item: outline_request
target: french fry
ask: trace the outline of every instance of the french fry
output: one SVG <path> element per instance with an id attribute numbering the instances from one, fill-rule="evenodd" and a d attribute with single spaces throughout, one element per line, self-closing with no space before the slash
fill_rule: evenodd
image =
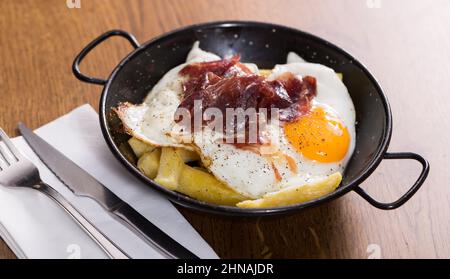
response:
<path id="1" fill-rule="evenodd" d="M 248 198 L 236 192 L 219 181 L 211 174 L 203 170 L 202 170 L 186 165 L 183 168 L 179 181 L 179 187 L 175 190 L 194 198 L 206 202 L 221 205 L 228 205 L 233 206 L 237 203 L 247 199 Z"/>
<path id="2" fill-rule="evenodd" d="M 178 153 L 176 149 L 171 147 L 163 147 L 161 153 L 158 171 L 155 180 L 155 182 L 171 190 L 177 190 L 178 186 L 178 181 L 184 165 L 184 163 L 181 157 Z"/>
<path id="3" fill-rule="evenodd" d="M 200 160 L 200 157 L 196 152 L 192 151 L 182 148 L 177 148 L 177 152 L 185 163 L 188 162 L 196 161 Z"/>
<path id="4" fill-rule="evenodd" d="M 325 179 L 317 182 L 296 187 L 291 187 L 275 192 L 264 195 L 261 199 L 253 200 L 248 200 L 240 202 L 235 206 L 242 208 L 265 208 L 285 206 L 302 203 L 316 199 L 334 191 L 338 186 L 342 179 L 342 175 L 338 172 L 329 176 Z"/>
<path id="5" fill-rule="evenodd" d="M 140 171 L 144 173 L 145 175 L 151 179 L 155 178 L 158 172 L 160 159 L 161 152 L 161 148 L 155 148 L 153 151 L 147 152 L 142 155 L 139 159 L 137 165 Z"/>
<path id="6" fill-rule="evenodd" d="M 266 69 L 260 69 L 259 71 L 259 75 L 260 75 L 267 78 L 272 72 L 272 70 Z M 342 82 L 343 78 L 343 74 L 341 73 L 336 73 L 337 76 Z"/>
<path id="7" fill-rule="evenodd" d="M 272 72 L 272 70 L 268 69 L 260 69 L 259 71 L 259 75 L 260 75 L 267 78 Z"/>
<path id="8" fill-rule="evenodd" d="M 139 158 L 140 158 L 144 153 L 149 152 L 156 148 L 155 147 L 146 143 L 145 143 L 138 139 L 134 137 L 131 137 L 128 142 L 136 156 Z"/>

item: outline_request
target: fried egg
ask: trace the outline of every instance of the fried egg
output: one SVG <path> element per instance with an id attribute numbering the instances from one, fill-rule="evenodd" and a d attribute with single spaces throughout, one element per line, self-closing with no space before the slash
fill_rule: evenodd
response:
<path id="1" fill-rule="evenodd" d="M 308 63 L 295 53 L 289 53 L 287 64 L 275 66 L 268 78 L 272 80 L 287 72 L 291 72 L 298 77 L 311 76 L 317 79 L 317 95 L 312 101 L 311 111 L 294 122 L 268 123 L 267 129 L 271 142 L 270 151 L 256 152 L 239 148 L 232 144 L 221 143 L 217 140 L 224 137 L 206 126 L 201 132 L 195 132 L 190 143 L 183 142 L 173 131 L 180 131 L 174 120 L 175 113 L 182 99 L 182 83 L 185 79 L 177 73 L 188 63 L 219 60 L 217 55 L 200 50 L 197 42 L 187 57 L 187 62 L 169 71 L 153 88 L 142 105 L 124 104 L 117 108 L 117 112 L 129 134 L 143 141 L 156 146 L 172 146 L 194 150 L 199 153 L 205 167 L 219 180 L 237 192 L 253 199 L 260 198 L 264 195 L 284 188 L 302 185 L 321 180 L 336 172 L 343 173 L 355 147 L 355 109 L 347 89 L 331 68 L 318 64 Z M 258 72 L 257 65 L 247 64 L 253 72 Z"/>

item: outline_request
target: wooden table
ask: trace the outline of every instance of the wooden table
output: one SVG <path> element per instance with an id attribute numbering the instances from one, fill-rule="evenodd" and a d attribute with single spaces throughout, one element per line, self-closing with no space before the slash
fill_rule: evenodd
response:
<path id="1" fill-rule="evenodd" d="M 130 31 L 142 42 L 169 30 L 198 22 L 232 19 L 267 21 L 292 26 L 321 36 L 343 47 L 367 65 L 383 86 L 390 100 L 394 116 L 394 130 L 390 151 L 413 151 L 423 155 L 430 161 L 432 168 L 428 179 L 422 189 L 405 205 L 397 210 L 388 212 L 375 209 L 353 192 L 333 202 L 289 216 L 266 219 L 233 219 L 208 216 L 183 209 L 180 210 L 222 258 L 363 258 L 380 256 L 384 258 L 450 258 L 450 0 L 423 1 L 399 0 L 292 1 L 246 0 L 196 0 L 192 1 L 162 0 L 109 0 L 81 0 L 81 8 L 68 9 L 65 0 L 1 0 L 0 5 L 0 125 L 11 135 L 16 135 L 15 126 L 20 119 L 33 127 L 38 127 L 85 103 L 89 103 L 97 109 L 101 88 L 79 82 L 71 73 L 71 63 L 76 54 L 92 39 L 107 30 L 117 28 Z M 381 200 L 393 200 L 405 191 L 417 177 L 420 168 L 415 162 L 394 161 L 383 163 L 362 186 Z M 84 71 L 105 77 L 131 48 L 122 40 L 114 39 L 100 47 L 89 57 L 83 67 Z M 15 258 L 3 241 L 0 245 L 0 258 Z"/>

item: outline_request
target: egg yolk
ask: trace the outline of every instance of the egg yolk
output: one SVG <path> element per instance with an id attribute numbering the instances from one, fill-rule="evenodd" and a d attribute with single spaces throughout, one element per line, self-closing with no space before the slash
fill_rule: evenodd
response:
<path id="1" fill-rule="evenodd" d="M 349 147 L 350 141 L 349 133 L 346 127 L 340 119 L 320 107 L 316 107 L 312 111 L 295 122 L 286 123 L 284 127 L 285 134 L 290 143 L 297 151 L 309 159 L 324 163 L 336 162 L 342 160 L 347 153 Z"/>

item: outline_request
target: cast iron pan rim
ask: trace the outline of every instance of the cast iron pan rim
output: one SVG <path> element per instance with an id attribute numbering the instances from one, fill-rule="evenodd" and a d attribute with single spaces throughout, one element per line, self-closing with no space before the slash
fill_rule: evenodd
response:
<path id="1" fill-rule="evenodd" d="M 192 209 L 215 214 L 221 214 L 239 216 L 267 216 L 281 214 L 314 206 L 337 198 L 353 190 L 372 174 L 381 162 L 388 148 L 392 133 L 392 115 L 389 103 L 385 94 L 377 80 L 361 62 L 340 47 L 314 35 L 294 28 L 276 24 L 251 21 L 217 21 L 212 22 L 196 24 L 181 28 L 165 33 L 150 40 L 138 47 L 124 58 L 113 71 L 108 78 L 106 84 L 103 89 L 100 101 L 100 114 L 99 114 L 101 129 L 109 147 L 117 158 L 137 177 L 142 181 L 153 186 L 153 188 L 167 195 L 170 200 L 183 206 Z M 246 26 L 271 28 L 280 29 L 296 33 L 332 48 L 344 55 L 354 64 L 359 67 L 375 86 L 385 109 L 386 115 L 386 125 L 383 131 L 382 141 L 378 149 L 371 162 L 364 173 L 346 185 L 341 186 L 333 192 L 316 200 L 300 204 L 276 208 L 250 209 L 239 208 L 230 206 L 221 206 L 206 203 L 167 189 L 158 185 L 138 171 L 120 152 L 108 130 L 106 111 L 106 101 L 111 84 L 124 65 L 136 55 L 145 50 L 149 45 L 154 44 L 163 39 L 170 36 L 174 36 L 185 31 L 199 28 L 222 27 L 246 27 Z"/>

